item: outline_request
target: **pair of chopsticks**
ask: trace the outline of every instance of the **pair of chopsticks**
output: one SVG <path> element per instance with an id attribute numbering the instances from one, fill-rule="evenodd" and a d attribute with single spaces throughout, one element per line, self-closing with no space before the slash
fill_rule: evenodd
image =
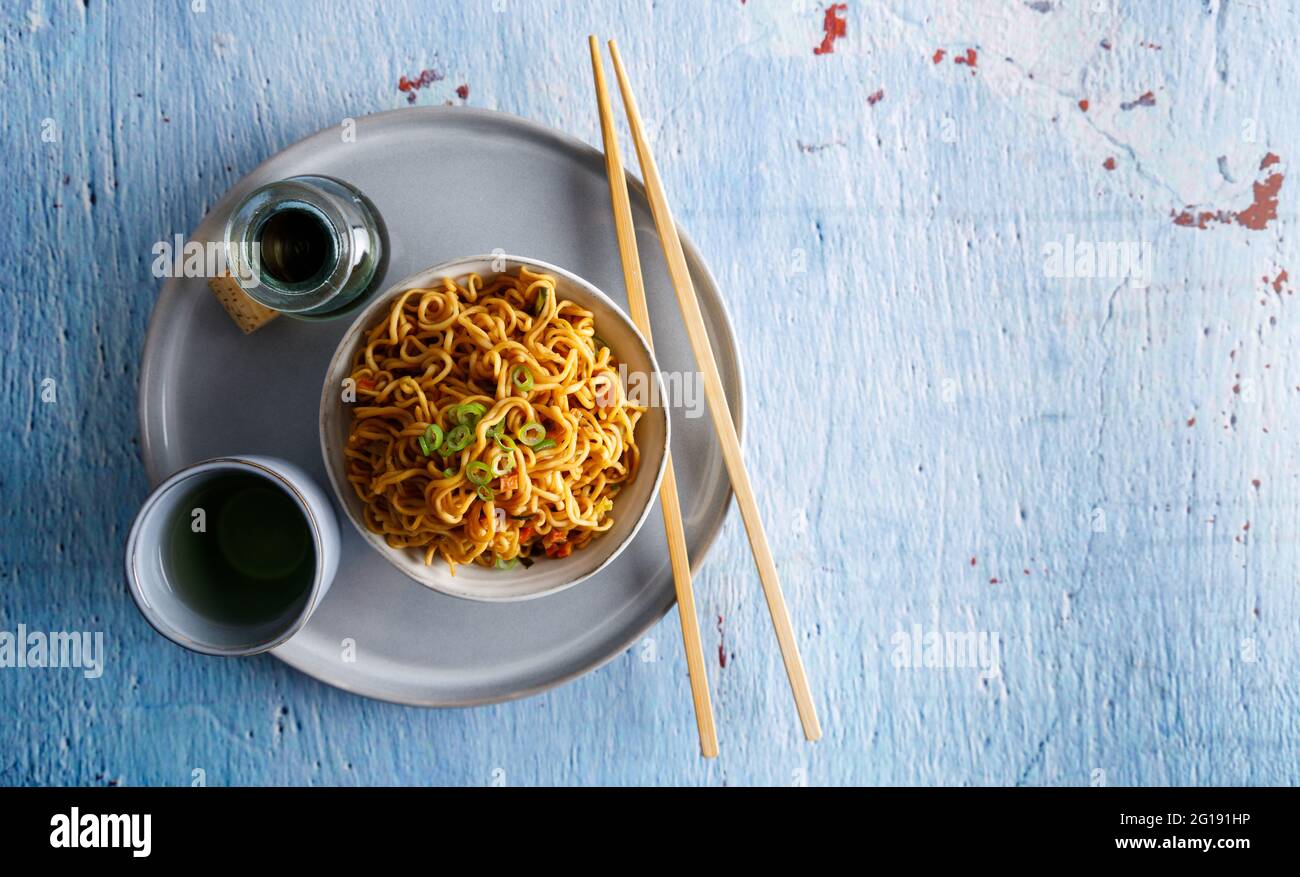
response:
<path id="1" fill-rule="evenodd" d="M 612 39 L 608 44 L 642 171 L 645 188 L 693 353 L 703 373 L 707 403 L 722 450 L 725 464 L 741 513 L 805 736 L 810 742 L 820 738 L 821 731 L 789 616 L 741 452 L 741 448 L 680 241 L 617 47 Z M 691 575 L 674 471 L 669 457 L 660 493 L 702 755 L 715 758 L 718 748 L 695 606 Z M 607 91 L 598 41 L 593 34 L 589 40 L 614 218 L 631 316 L 648 341 L 653 343 L 628 192 Z"/>

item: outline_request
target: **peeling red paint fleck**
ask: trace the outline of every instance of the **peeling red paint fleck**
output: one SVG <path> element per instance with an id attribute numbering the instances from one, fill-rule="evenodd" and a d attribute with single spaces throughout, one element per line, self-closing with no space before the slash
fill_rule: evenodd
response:
<path id="1" fill-rule="evenodd" d="M 990 578 L 989 583 L 992 584 L 998 584 L 1000 583 L 1000 579 L 996 577 L 992 577 L 994 578 Z"/>
<path id="2" fill-rule="evenodd" d="M 937 65 L 941 62 L 946 55 L 946 51 L 941 48 L 935 51 L 932 57 L 932 62 Z"/>
<path id="3" fill-rule="evenodd" d="M 414 78 L 409 78 L 403 74 L 399 79 L 398 86 L 399 91 L 407 93 L 407 101 L 412 104 L 416 102 L 417 96 L 416 92 L 425 87 L 444 78 L 444 74 L 435 69 L 424 69 Z"/>
<path id="4" fill-rule="evenodd" d="M 817 55 L 829 54 L 834 52 L 834 40 L 846 36 L 846 19 L 840 17 L 839 13 L 847 11 L 847 3 L 834 3 L 826 8 L 823 21 L 824 35 L 821 43 L 812 51 Z"/>
<path id="5" fill-rule="evenodd" d="M 876 105 L 879 101 L 883 99 L 884 95 L 883 89 L 879 89 L 867 97 L 867 103 L 871 106 Z"/>
<path id="6" fill-rule="evenodd" d="M 1122 110 L 1131 110 L 1138 106 L 1148 107 L 1156 105 L 1156 99 L 1154 93 L 1150 91 L 1146 91 L 1135 100 L 1121 103 L 1120 106 Z"/>
<path id="7" fill-rule="evenodd" d="M 717 631 L 719 635 L 718 657 L 720 668 L 726 668 L 728 657 L 725 646 L 725 636 L 723 628 L 723 617 L 720 613 L 717 617 Z"/>
<path id="8" fill-rule="evenodd" d="M 971 567 L 975 567 L 977 563 L 977 558 L 973 556 L 972 556 L 970 560 L 970 565 Z"/>
<path id="9" fill-rule="evenodd" d="M 1259 490 L 1261 483 L 1261 479 L 1255 478 L 1257 479 L 1252 479 L 1252 486 L 1257 490 Z"/>
<path id="10" fill-rule="evenodd" d="M 1187 420 L 1186 425 L 1187 427 L 1191 427 L 1195 425 L 1196 421 L 1196 417 L 1194 416 Z"/>
<path id="11" fill-rule="evenodd" d="M 1114 156 L 1108 158 L 1103 162 L 1103 166 L 1106 170 L 1111 171 L 1115 170 L 1116 166 L 1116 162 Z"/>
<path id="12" fill-rule="evenodd" d="M 971 69 L 972 74 L 974 76 L 978 58 L 976 49 L 972 48 L 967 48 L 964 55 L 954 57 L 954 63 L 960 65 L 968 65 Z"/>
<path id="13" fill-rule="evenodd" d="M 1078 105 L 1081 111 L 1086 112 L 1088 111 L 1090 105 L 1088 99 L 1082 99 L 1078 101 Z"/>
<path id="14" fill-rule="evenodd" d="M 1264 180 L 1253 183 L 1253 202 L 1241 212 L 1220 209 L 1195 211 L 1190 204 L 1182 211 L 1170 211 L 1175 225 L 1205 229 L 1212 223 L 1225 224 L 1236 224 L 1255 231 L 1264 230 L 1270 222 L 1277 218 L 1278 196 L 1285 177 L 1281 171 L 1273 171 Z M 1281 160 L 1272 153 L 1267 153 L 1260 165 L 1261 171 L 1277 163 Z"/>
<path id="15" fill-rule="evenodd" d="M 1271 283 L 1272 287 L 1275 292 L 1280 294 L 1284 286 L 1289 279 L 1288 272 L 1283 268 L 1277 275 Z"/>
<path id="16" fill-rule="evenodd" d="M 457 96 L 462 100 L 467 100 L 470 92 L 468 84 L 466 83 L 457 87 L 456 92 Z"/>
<path id="17" fill-rule="evenodd" d="M 1224 211 L 1202 211 L 1195 215 L 1187 209 L 1181 212 L 1173 212 L 1173 220 L 1175 225 L 1205 229 L 1211 220 L 1223 223 L 1228 223 L 1232 221 L 1232 214 Z"/>
<path id="18" fill-rule="evenodd" d="M 1254 182 L 1253 187 L 1254 201 L 1247 209 L 1236 215 L 1236 223 L 1252 230 L 1263 230 L 1269 222 L 1277 218 L 1278 194 L 1284 179 L 1284 175 L 1279 172 L 1271 174 L 1262 182 Z"/>

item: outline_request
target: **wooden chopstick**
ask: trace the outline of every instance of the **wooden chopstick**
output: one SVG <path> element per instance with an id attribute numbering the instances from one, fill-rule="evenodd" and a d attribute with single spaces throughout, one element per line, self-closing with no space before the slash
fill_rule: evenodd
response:
<path id="1" fill-rule="evenodd" d="M 691 573 L 673 464 L 669 454 L 660 490 L 660 497 L 672 569 L 701 752 L 705 758 L 717 757 L 718 747 L 714 719 L 694 598 Z M 598 41 L 593 34 L 589 40 L 603 139 L 612 206 L 630 311 L 633 320 L 653 347 L 652 336 L 627 185 L 603 71 Z"/>
<path id="2" fill-rule="evenodd" d="M 640 163 L 646 191 L 690 342 L 703 373 L 707 402 L 754 557 L 805 737 L 811 741 L 820 739 L 821 730 L 778 577 L 743 460 L 738 436 L 728 407 L 724 389 L 693 286 L 683 250 L 654 159 L 647 143 L 633 94 L 615 42 L 611 39 L 608 44 Z"/>

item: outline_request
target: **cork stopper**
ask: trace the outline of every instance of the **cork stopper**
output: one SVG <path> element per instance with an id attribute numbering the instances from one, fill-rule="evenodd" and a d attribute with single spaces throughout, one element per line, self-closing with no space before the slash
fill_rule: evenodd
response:
<path id="1" fill-rule="evenodd" d="M 279 316 L 278 312 L 266 307 L 247 296 L 232 275 L 227 274 L 209 279 L 209 287 L 229 316 L 247 336 Z"/>

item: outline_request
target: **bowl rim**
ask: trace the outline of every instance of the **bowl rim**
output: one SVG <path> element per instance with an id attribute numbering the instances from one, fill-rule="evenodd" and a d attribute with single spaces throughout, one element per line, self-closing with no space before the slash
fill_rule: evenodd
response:
<path id="1" fill-rule="evenodd" d="M 639 533 L 656 502 L 668 464 L 671 447 L 671 417 L 668 405 L 663 404 L 664 438 L 658 466 L 646 500 L 627 534 L 596 567 L 583 574 L 548 587 L 521 594 L 506 595 L 475 593 L 472 588 L 458 587 L 454 580 L 450 585 L 433 577 L 421 578 L 397 561 L 401 553 L 412 549 L 391 549 L 378 534 L 372 533 L 356 515 L 352 503 L 355 494 L 350 484 L 339 484 L 332 462 L 327 416 L 336 404 L 336 386 L 331 379 L 342 359 L 350 359 L 357 342 L 376 313 L 396 296 L 427 278 L 464 276 L 475 264 L 501 262 L 505 267 L 492 275 L 505 273 L 513 268 L 528 267 L 562 278 L 609 307 L 634 335 L 648 359 L 654 390 L 660 400 L 667 398 L 654 349 L 636 324 L 618 304 L 594 284 L 571 271 L 540 259 L 498 252 L 453 258 L 415 271 L 385 287 L 357 312 L 336 346 L 323 375 L 318 421 L 322 459 L 335 500 L 342 506 L 346 517 L 367 544 L 388 563 L 408 578 L 426 588 L 451 597 L 485 603 L 517 603 L 552 595 L 576 586 L 603 571 L 620 555 Z"/>

